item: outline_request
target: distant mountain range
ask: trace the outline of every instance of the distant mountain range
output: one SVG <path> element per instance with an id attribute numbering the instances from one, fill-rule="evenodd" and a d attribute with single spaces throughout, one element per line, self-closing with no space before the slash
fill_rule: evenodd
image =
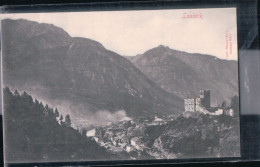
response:
<path id="1" fill-rule="evenodd" d="M 26 91 L 34 97 L 54 107 L 58 106 L 61 110 L 69 112 L 72 117 L 86 118 L 91 119 L 91 115 L 101 110 L 106 110 L 113 113 L 119 110 L 125 110 L 127 117 L 137 117 L 149 115 L 156 115 L 177 114 L 183 111 L 183 99 L 173 93 L 167 92 L 148 78 L 127 59 L 113 52 L 106 49 L 99 43 L 90 39 L 84 38 L 75 38 L 71 37 L 62 29 L 50 24 L 41 24 L 34 22 L 21 19 L 15 20 L 6 19 L 2 21 L 3 57 L 3 77 L 4 85 L 8 86 L 12 89 L 17 89 L 21 91 Z"/>
<path id="2" fill-rule="evenodd" d="M 213 106 L 221 105 L 222 101 L 227 101 L 229 103 L 232 96 L 238 95 L 238 62 L 233 60 L 224 60 L 213 56 L 200 54 L 192 54 L 171 49 L 168 47 L 161 45 L 157 47 L 149 50 L 142 54 L 135 56 L 131 57 L 127 57 L 130 61 L 148 77 L 163 89 L 180 97 L 183 98 L 195 97 L 199 95 L 199 90 L 204 89 L 211 90 L 211 102 Z"/>

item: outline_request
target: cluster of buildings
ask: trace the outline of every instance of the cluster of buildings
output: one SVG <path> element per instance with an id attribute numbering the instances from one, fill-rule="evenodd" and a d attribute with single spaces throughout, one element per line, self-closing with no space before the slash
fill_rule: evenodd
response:
<path id="1" fill-rule="evenodd" d="M 99 127 L 93 128 L 87 131 L 86 136 L 91 138 L 96 141 L 99 145 L 104 147 L 114 152 L 119 152 L 124 151 L 129 152 L 136 151 L 137 153 L 142 151 L 147 148 L 147 142 L 145 136 L 145 129 L 150 126 L 161 125 L 167 124 L 167 122 L 175 120 L 176 116 L 172 115 L 168 115 L 160 118 L 156 116 L 154 117 L 150 117 L 138 118 L 131 120 L 122 121 L 109 125 L 103 127 Z M 214 115 L 219 115 L 224 114 L 232 116 L 234 115 L 233 109 L 225 109 L 218 107 L 211 107 L 210 96 L 210 90 L 201 90 L 199 96 L 195 98 L 186 98 L 184 104 L 185 112 L 200 112 L 205 114 Z"/>
<path id="2" fill-rule="evenodd" d="M 210 98 L 210 90 L 200 90 L 200 92 L 199 97 L 194 98 L 190 98 L 184 99 L 184 106 L 185 112 L 200 112 L 211 115 L 219 115 L 224 114 L 232 116 L 234 116 L 234 112 L 233 109 L 225 109 L 217 107 L 211 107 Z"/>
<path id="3" fill-rule="evenodd" d="M 86 136 L 90 137 L 102 146 L 114 152 L 126 151 L 127 152 L 137 151 L 141 152 L 145 147 L 146 149 L 145 138 L 145 131 L 146 127 L 150 126 L 166 124 L 167 122 L 165 119 L 157 117 L 152 117 L 154 118 L 139 118 L 133 121 L 133 120 L 122 121 L 108 126 L 95 128 L 91 129 L 92 130 L 87 131 Z"/>
<path id="4" fill-rule="evenodd" d="M 98 143 L 109 150 L 116 152 L 125 151 L 130 152 L 136 150 L 142 150 L 143 145 L 142 138 L 137 136 L 142 136 L 141 132 L 142 128 L 142 127 L 138 126 L 133 122 L 130 120 L 128 121 L 122 121 L 116 124 L 113 124 L 109 126 L 96 128 L 92 129 L 88 131 L 87 132 L 86 136 L 91 137 Z"/>

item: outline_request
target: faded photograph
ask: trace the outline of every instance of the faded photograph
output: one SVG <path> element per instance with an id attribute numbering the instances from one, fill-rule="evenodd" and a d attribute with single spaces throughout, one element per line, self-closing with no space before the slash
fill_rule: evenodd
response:
<path id="1" fill-rule="evenodd" d="M 96 161 L 202 158 L 240 157 L 238 62 L 236 16 L 236 8 L 208 8 L 202 9 L 155 10 L 110 11 L 102 11 L 51 13 L 13 13 L 1 15 L 2 49 L 2 57 L 4 142 L 4 158 L 6 163 Z"/>

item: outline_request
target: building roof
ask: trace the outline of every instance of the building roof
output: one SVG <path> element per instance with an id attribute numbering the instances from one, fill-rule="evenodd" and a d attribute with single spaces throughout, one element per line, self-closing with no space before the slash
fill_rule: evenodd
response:
<path id="1" fill-rule="evenodd" d="M 130 140 L 134 141 L 139 141 L 139 138 L 137 137 L 135 137 Z"/>
<path id="2" fill-rule="evenodd" d="M 210 112 L 214 112 L 218 110 L 218 107 L 211 107 L 209 108 L 205 108 Z"/>

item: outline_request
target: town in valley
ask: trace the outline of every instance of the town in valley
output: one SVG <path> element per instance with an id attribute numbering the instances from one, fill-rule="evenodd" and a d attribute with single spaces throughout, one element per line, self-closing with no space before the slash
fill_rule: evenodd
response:
<path id="1" fill-rule="evenodd" d="M 82 133 L 85 133 L 87 137 L 91 138 L 97 143 L 101 146 L 112 152 L 121 152 L 126 151 L 127 153 L 136 152 L 140 154 L 144 151 L 153 156 L 160 156 L 152 151 L 147 145 L 149 138 L 147 141 L 147 135 L 145 132 L 148 127 L 153 128 L 153 127 L 166 125 L 167 123 L 175 121 L 178 116 L 174 115 L 165 116 L 143 117 L 127 120 L 125 120 L 103 126 L 88 128 L 88 130 L 84 129 Z M 189 98 L 185 99 L 184 105 L 185 111 L 180 115 L 187 118 L 189 117 L 193 117 L 193 114 L 200 114 L 207 115 L 211 117 L 222 115 L 230 116 L 231 118 L 236 119 L 235 112 L 233 108 L 222 106 L 216 107 L 212 107 L 210 103 L 210 90 L 201 90 L 199 97 L 193 98 Z"/>

